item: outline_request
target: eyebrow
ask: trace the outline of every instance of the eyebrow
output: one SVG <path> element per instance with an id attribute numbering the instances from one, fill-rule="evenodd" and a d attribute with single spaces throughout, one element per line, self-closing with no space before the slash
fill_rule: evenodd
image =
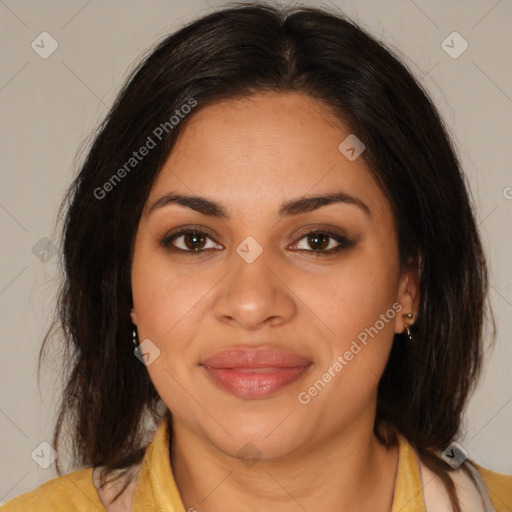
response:
<path id="1" fill-rule="evenodd" d="M 336 192 L 314 196 L 303 196 L 284 202 L 279 209 L 279 213 L 280 217 L 297 215 L 310 212 L 327 205 L 338 203 L 353 205 L 358 207 L 366 214 L 371 217 L 372 213 L 370 209 L 364 202 L 359 199 L 340 191 Z M 229 218 L 228 210 L 219 203 L 201 196 L 194 196 L 169 192 L 164 195 L 154 202 L 149 209 L 148 214 L 150 214 L 156 210 L 171 204 L 177 204 L 189 208 L 202 214 L 208 216 L 225 219 Z"/>

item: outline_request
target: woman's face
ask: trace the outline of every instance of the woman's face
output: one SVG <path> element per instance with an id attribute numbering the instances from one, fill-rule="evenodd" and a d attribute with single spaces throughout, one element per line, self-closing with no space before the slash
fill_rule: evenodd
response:
<path id="1" fill-rule="evenodd" d="M 148 370 L 156 389 L 173 414 L 175 433 L 191 436 L 227 454 L 271 458 L 308 450 L 320 442 L 373 426 L 378 383 L 387 361 L 395 333 L 404 331 L 404 315 L 413 311 L 416 284 L 412 270 L 400 274 L 395 222 L 388 203 L 359 156 L 350 131 L 320 102 L 299 93 L 274 93 L 227 101 L 198 110 L 187 122 L 173 150 L 153 184 L 138 227 L 132 267 L 133 321 L 137 325 L 143 352 L 148 353 Z M 330 195 L 333 201 L 315 198 Z"/>

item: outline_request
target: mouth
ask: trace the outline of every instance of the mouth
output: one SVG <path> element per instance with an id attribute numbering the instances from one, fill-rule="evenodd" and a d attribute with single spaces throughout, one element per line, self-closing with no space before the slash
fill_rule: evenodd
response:
<path id="1" fill-rule="evenodd" d="M 219 352 L 204 360 L 201 364 L 215 384 L 221 388 L 240 398 L 249 399 L 259 399 L 267 397 L 298 380 L 312 365 L 311 361 L 294 353 L 281 351 L 273 349 L 234 349 Z"/>

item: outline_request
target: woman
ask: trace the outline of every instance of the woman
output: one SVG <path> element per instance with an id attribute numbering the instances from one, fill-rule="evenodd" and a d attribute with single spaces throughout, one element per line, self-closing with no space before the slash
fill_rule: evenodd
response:
<path id="1" fill-rule="evenodd" d="M 124 88 L 103 125 L 68 196 L 63 241 L 66 280 L 60 298 L 60 319 L 69 344 L 70 371 L 53 442 L 57 447 L 64 425 L 71 425 L 78 470 L 51 481 L 3 506 L 5 512 L 28 510 L 188 511 L 261 510 L 456 511 L 511 510 L 512 477 L 491 472 L 470 461 L 462 446 L 452 443 L 459 432 L 462 413 L 481 369 L 483 317 L 487 284 L 486 265 L 463 175 L 443 124 L 426 94 L 402 64 L 380 44 L 345 18 L 316 9 L 283 10 L 255 4 L 216 12 L 194 22 L 166 39 L 147 57 Z"/>

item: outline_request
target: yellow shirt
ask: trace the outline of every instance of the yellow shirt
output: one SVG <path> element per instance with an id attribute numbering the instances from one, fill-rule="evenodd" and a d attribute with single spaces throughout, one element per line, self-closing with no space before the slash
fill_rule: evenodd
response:
<path id="1" fill-rule="evenodd" d="M 75 511 L 86 512 L 106 512 L 93 483 L 93 468 L 85 468 L 48 481 L 32 491 L 17 497 L 1 507 L 1 512 L 71 512 Z M 168 453 L 169 437 L 167 422 L 163 421 L 146 451 L 138 477 L 135 482 L 132 510 L 138 512 L 186 512 L 173 476 Z M 405 438 L 400 437 L 398 470 L 396 478 L 392 512 L 426 512 L 419 459 L 413 447 Z M 497 512 L 512 512 L 512 476 L 502 475 L 476 466 L 485 483 L 493 504 Z"/>

